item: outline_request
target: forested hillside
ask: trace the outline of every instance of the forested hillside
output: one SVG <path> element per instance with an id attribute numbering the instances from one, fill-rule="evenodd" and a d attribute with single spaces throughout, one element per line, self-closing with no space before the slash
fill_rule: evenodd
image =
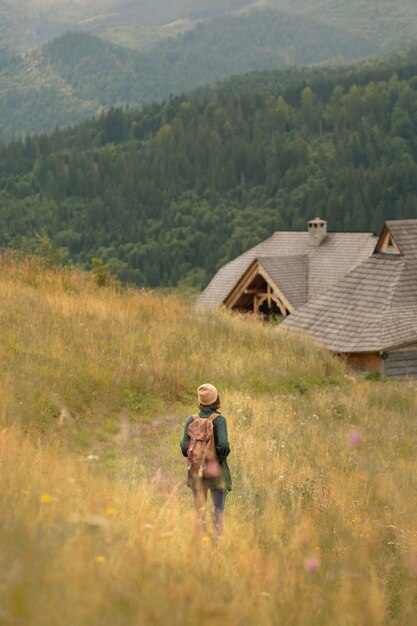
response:
<path id="1" fill-rule="evenodd" d="M 415 37 L 417 21 L 417 5 L 404 0 L 394 4 L 388 0 L 381 0 L 374 10 L 363 0 L 345 3 L 329 0 L 320 3 L 304 0 L 289 3 L 285 0 L 272 0 L 267 3 L 252 3 L 245 0 L 231 0 L 227 3 L 183 2 L 113 2 L 104 3 L 100 16 L 96 4 L 82 6 L 63 3 L 40 14 L 40 26 L 49 33 L 48 19 L 63 20 L 62 29 L 93 29 L 92 33 L 70 33 L 24 54 L 15 52 L 10 42 L 14 28 L 31 30 L 31 21 L 22 22 L 20 13 L 0 3 L 0 13 L 6 26 L 0 26 L 0 139 L 6 140 L 31 132 L 40 132 L 76 123 L 113 106 L 136 106 L 182 93 L 203 84 L 250 71 L 351 60 L 379 54 L 408 45 Z M 185 19 L 161 26 L 163 15 L 167 21 L 181 17 Z M 155 11 L 155 20 L 145 17 Z"/>
<path id="2" fill-rule="evenodd" d="M 17 140 L 0 149 L 0 230 L 2 242 L 29 248 L 37 231 L 48 235 L 56 246 L 64 247 L 72 260 L 88 264 L 92 257 L 99 257 L 124 279 L 146 286 L 176 285 L 180 280 L 201 287 L 219 266 L 279 228 L 304 229 L 309 218 L 319 215 L 328 220 L 330 229 L 378 230 L 385 219 L 417 216 L 417 62 L 415 53 L 395 63 L 369 64 L 331 78 L 312 70 L 309 81 L 291 83 L 287 74 L 276 73 L 277 86 L 272 95 L 262 92 L 203 92 L 170 100 L 162 105 L 153 104 L 138 112 L 116 110 L 69 130 Z"/>
<path id="3" fill-rule="evenodd" d="M 23 132 L 37 132 L 83 120 L 104 108 L 129 104 L 138 105 L 158 99 L 163 99 L 217 79 L 251 70 L 321 62 L 333 57 L 358 58 L 372 53 L 372 46 L 364 37 L 297 16 L 263 11 L 247 16 L 231 17 L 200 24 L 193 30 L 165 41 L 148 51 L 137 51 L 114 45 L 99 38 L 85 33 L 67 34 L 42 48 L 20 56 L 8 54 L 0 72 L 0 116 L 3 121 L 0 138 L 7 139 Z"/>

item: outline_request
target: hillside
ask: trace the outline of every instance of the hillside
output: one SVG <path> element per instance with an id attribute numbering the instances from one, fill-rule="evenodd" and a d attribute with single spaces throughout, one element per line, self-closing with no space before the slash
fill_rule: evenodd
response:
<path id="1" fill-rule="evenodd" d="M 374 37 L 379 32 L 383 41 L 379 41 L 379 46 L 397 42 L 399 32 L 406 41 L 415 40 L 415 22 L 417 15 L 415 4 L 412 0 L 403 0 L 393 3 L 388 0 L 353 0 L 348 3 L 337 0 L 227 0 L 148 0 L 92 0 L 88 3 L 63 0 L 22 0 L 18 7 L 9 0 L 1 0 L 0 9 L 4 24 L 9 27 L 10 41 L 14 40 L 17 46 L 28 48 L 52 39 L 68 31 L 135 25 L 149 27 L 157 27 L 184 19 L 196 20 L 223 17 L 230 14 L 238 15 L 245 11 L 271 8 L 277 10 L 330 24 L 342 29 L 355 30 L 364 36 Z"/>
<path id="2" fill-rule="evenodd" d="M 4 120 L 0 138 L 7 139 L 26 132 L 38 132 L 75 123 L 95 114 L 101 109 L 130 104 L 137 106 L 149 101 L 160 100 L 212 81 L 251 70 L 272 68 L 323 62 L 333 57 L 346 58 L 357 58 L 369 55 L 373 50 L 366 38 L 301 17 L 275 12 L 260 11 L 249 16 L 231 17 L 200 24 L 194 29 L 174 37 L 156 33 L 157 47 L 140 51 L 115 45 L 103 40 L 106 31 L 101 31 L 101 38 L 88 34 L 67 34 L 37 50 L 8 59 L 0 73 L 0 114 Z M 148 48 L 146 33 L 142 29 L 143 43 L 135 47 Z M 119 30 L 111 32 L 113 38 L 121 34 Z"/>
<path id="3" fill-rule="evenodd" d="M 22 0 L 16 9 L 16 3 L 6 0 L 1 0 L 0 7 L 1 14 L 7 22 L 9 35 L 8 43 L 17 49 L 28 49 L 51 40 L 69 31 L 88 31 L 95 28 L 133 24 L 137 24 L 146 27 L 154 27 L 174 21 L 181 17 L 184 0 L 91 0 L 87 3 L 74 0 Z"/>
<path id="4" fill-rule="evenodd" d="M 224 86 L 148 106 L 141 112 L 113 110 L 97 119 L 66 131 L 32 137 L 0 147 L 0 234 L 3 245 L 17 246 L 27 250 L 37 246 L 36 233 L 47 235 L 55 246 L 64 248 L 69 260 L 88 266 L 92 257 L 100 258 L 123 280 L 145 286 L 192 286 L 199 288 L 206 284 L 218 267 L 278 229 L 305 230 L 307 221 L 318 214 L 329 221 L 329 230 L 380 230 L 385 219 L 415 218 L 417 210 L 417 165 L 416 52 L 384 63 L 367 63 L 330 74 L 317 70 L 249 76 L 253 91 Z"/>
<path id="5" fill-rule="evenodd" d="M 362 0 L 346 3 L 333 0 L 319 3 L 302 1 L 290 3 L 283 0 L 267 3 L 232 0 L 228 3 L 176 2 L 161 2 L 106 2 L 98 13 L 97 3 L 53 4 L 36 13 L 37 4 L 31 4 L 32 13 L 20 13 L 3 2 L 4 30 L 0 34 L 0 114 L 3 121 L 0 138 L 6 139 L 29 132 L 38 132 L 84 120 L 104 108 L 123 105 L 139 106 L 146 102 L 162 99 L 226 77 L 251 71 L 358 59 L 402 49 L 415 42 L 417 6 L 407 0 L 395 3 L 385 0 L 372 7 Z M 43 41 L 58 38 L 32 50 L 17 54 L 12 43 L 16 23 L 23 32 L 30 28 L 30 37 Z M 56 30 L 49 26 L 48 20 L 56 20 Z M 67 30 L 91 32 L 64 34 Z M 38 27 L 31 22 L 36 18 L 40 22 Z"/>
<path id="6" fill-rule="evenodd" d="M 47 42 L 69 31 L 86 32 L 98 29 L 104 29 L 112 39 L 112 29 L 116 31 L 122 28 L 136 28 L 145 31 L 160 30 L 160 26 L 167 26 L 183 20 L 195 21 L 221 16 L 247 6 L 256 5 L 256 0 L 225 0 L 207 3 L 196 0 L 91 0 L 87 3 L 67 0 L 21 0 L 18 6 L 10 0 L 0 0 L 0 24 L 1 46 L 6 44 L 12 48 L 26 50 Z M 128 41 L 131 35 L 127 35 Z"/>
<path id="7" fill-rule="evenodd" d="M 17 262 L 6 256 L 0 271 L 2 341 L 0 366 L 1 484 L 0 552 L 4 574 L 0 591 L 2 623 L 53 626 L 219 625 L 250 626 L 255 623 L 306 626 L 355 624 L 411 626 L 415 615 L 416 540 L 415 535 L 415 409 L 416 383 L 375 383 L 351 376 L 337 360 L 307 343 L 278 334 L 275 329 L 220 314 L 199 315 L 178 300 L 151 293 L 97 288 L 89 276 L 41 268 L 38 261 Z M 218 548 L 194 535 L 191 495 L 185 486 L 185 463 L 178 446 L 185 417 L 195 411 L 195 387 L 207 379 L 216 383 L 222 396 L 222 410 L 228 421 L 234 486 L 226 505 L 226 532 Z"/>

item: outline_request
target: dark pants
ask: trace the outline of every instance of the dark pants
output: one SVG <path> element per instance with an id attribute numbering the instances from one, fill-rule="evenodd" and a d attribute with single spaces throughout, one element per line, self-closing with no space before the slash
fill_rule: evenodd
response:
<path id="1" fill-rule="evenodd" d="M 227 491 L 225 490 L 220 490 L 210 489 L 212 505 L 212 520 L 216 535 L 219 536 L 223 533 L 224 519 L 224 513 Z M 200 485 L 193 488 L 194 505 L 196 510 L 199 529 L 203 534 L 207 533 L 206 517 L 208 488 L 203 482 Z"/>

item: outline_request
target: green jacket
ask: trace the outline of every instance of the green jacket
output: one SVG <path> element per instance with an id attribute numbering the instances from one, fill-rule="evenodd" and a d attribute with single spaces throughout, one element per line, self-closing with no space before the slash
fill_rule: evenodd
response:
<path id="1" fill-rule="evenodd" d="M 230 470 L 227 463 L 227 457 L 230 452 L 230 448 L 228 439 L 227 424 L 226 419 L 221 414 L 213 421 L 215 442 L 217 454 L 223 471 L 222 481 L 223 485 L 213 485 L 213 488 L 218 488 L 224 490 L 224 486 L 229 492 L 232 488 L 232 482 Z M 187 455 L 187 451 L 190 440 L 188 433 L 188 426 L 193 422 L 193 417 L 190 417 L 185 424 L 183 437 L 180 444 L 182 453 L 186 458 Z M 199 413 L 200 418 L 207 418 L 215 411 L 209 407 L 204 407 Z"/>

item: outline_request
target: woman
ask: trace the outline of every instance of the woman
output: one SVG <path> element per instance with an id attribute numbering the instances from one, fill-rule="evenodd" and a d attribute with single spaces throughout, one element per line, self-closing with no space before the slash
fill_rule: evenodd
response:
<path id="1" fill-rule="evenodd" d="M 211 493 L 213 525 L 217 536 L 221 535 L 223 531 L 224 508 L 227 494 L 232 488 L 231 474 L 227 462 L 227 457 L 230 452 L 226 419 L 218 412 L 220 408 L 220 399 L 216 388 L 211 384 L 207 383 L 200 386 L 197 390 L 200 411 L 197 415 L 191 416 L 185 424 L 183 438 L 180 445 L 183 455 L 188 458 L 188 486 L 192 489 L 197 516 L 202 532 L 206 535 L 206 514 L 208 489 Z"/>

